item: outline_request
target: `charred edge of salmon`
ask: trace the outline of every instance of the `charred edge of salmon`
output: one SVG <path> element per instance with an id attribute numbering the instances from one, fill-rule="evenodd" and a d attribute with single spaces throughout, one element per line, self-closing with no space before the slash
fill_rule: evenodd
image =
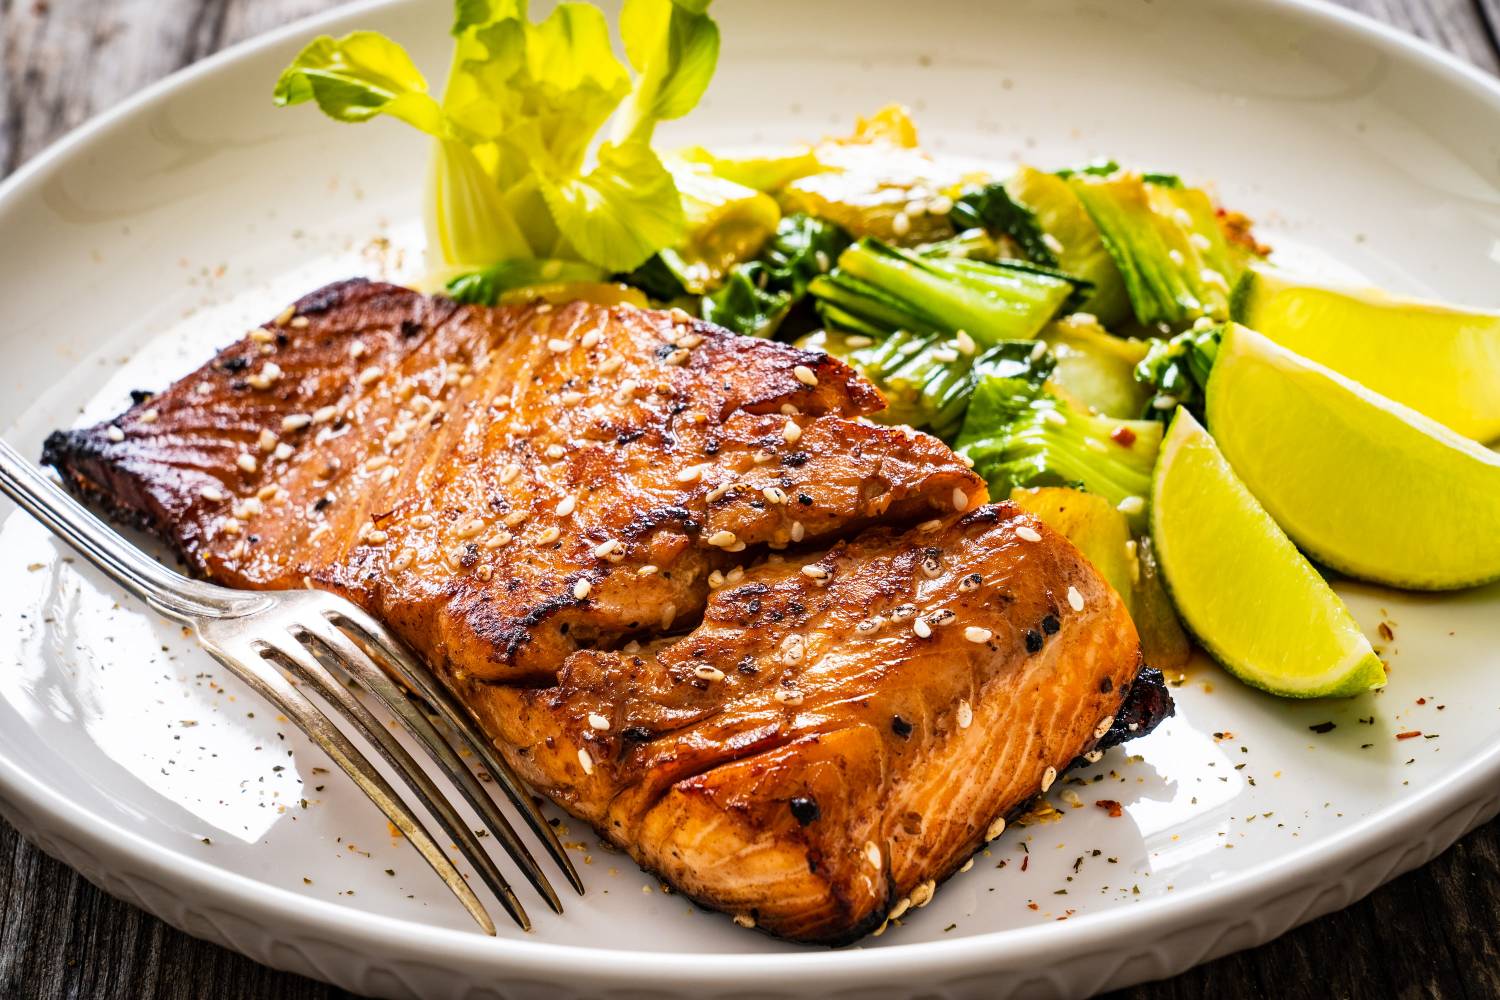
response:
<path id="1" fill-rule="evenodd" d="M 1175 703 L 1160 670 L 1144 665 L 1130 686 L 1108 732 L 1093 748 L 1097 751 L 1103 751 L 1149 734 L 1164 720 L 1175 715 Z"/>

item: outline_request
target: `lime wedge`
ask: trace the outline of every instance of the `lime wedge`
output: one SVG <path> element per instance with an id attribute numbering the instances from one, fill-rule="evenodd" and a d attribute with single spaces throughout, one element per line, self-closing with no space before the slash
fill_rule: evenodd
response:
<path id="1" fill-rule="evenodd" d="M 1156 468 L 1150 527 L 1167 587 L 1185 624 L 1214 658 L 1243 682 L 1284 697 L 1353 696 L 1385 684 L 1384 668 L 1342 602 L 1234 474 L 1206 431 L 1186 410 L 1179 410 L 1164 440 Z"/>
<path id="2" fill-rule="evenodd" d="M 1236 288 L 1232 308 L 1233 318 L 1296 353 L 1331 368 L 1373 390 L 1429 416 L 1462 435 L 1487 443 L 1500 436 L 1500 313 L 1466 309 L 1391 296 L 1377 289 L 1337 288 L 1308 283 L 1269 268 L 1258 267 L 1246 273 Z"/>
<path id="3" fill-rule="evenodd" d="M 1229 463 L 1270 515 L 1304 551 L 1327 566 L 1352 576 L 1407 589 L 1454 589 L 1500 579 L 1500 456 L 1417 412 L 1384 397 L 1327 368 L 1300 357 L 1246 327 L 1227 327 L 1206 391 L 1206 420 Z"/>

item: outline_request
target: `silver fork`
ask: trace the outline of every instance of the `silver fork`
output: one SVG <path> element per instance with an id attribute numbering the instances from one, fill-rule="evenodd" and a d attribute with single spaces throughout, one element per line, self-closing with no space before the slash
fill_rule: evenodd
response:
<path id="1" fill-rule="evenodd" d="M 520 926 L 529 931 L 531 922 L 506 879 L 446 796 L 387 729 L 333 673 L 339 669 L 386 707 L 425 749 L 554 912 L 562 913 L 561 901 L 512 825 L 459 755 L 471 754 L 497 783 L 580 895 L 585 890 L 575 868 L 530 794 L 481 733 L 471 713 L 453 698 L 398 640 L 353 604 L 332 594 L 311 590 L 254 592 L 234 590 L 191 580 L 166 568 L 112 530 L 5 443 L 0 440 L 0 490 L 107 575 L 162 614 L 192 628 L 204 649 L 289 718 L 344 771 L 428 862 L 486 934 L 496 929 L 483 904 L 435 839 L 370 761 L 299 687 L 312 689 L 374 747 Z M 432 707 L 453 736 L 451 743 L 406 694 L 413 691 Z"/>

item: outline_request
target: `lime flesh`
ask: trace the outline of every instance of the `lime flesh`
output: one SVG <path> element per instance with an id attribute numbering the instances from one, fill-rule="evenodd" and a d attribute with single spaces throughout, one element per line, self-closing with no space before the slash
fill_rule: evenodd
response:
<path id="1" fill-rule="evenodd" d="M 1379 393 L 1427 415 L 1464 436 L 1486 442 L 1500 438 L 1500 313 L 1466 309 L 1395 297 L 1374 289 L 1341 289 L 1308 283 L 1260 266 L 1244 275 L 1234 295 L 1233 318 L 1296 353 L 1326 366 Z"/>
<path id="2" fill-rule="evenodd" d="M 1185 624 L 1218 662 L 1245 683 L 1278 695 L 1303 698 L 1356 695 L 1386 683 L 1382 664 L 1341 601 L 1235 475 L 1204 429 L 1186 410 L 1179 410 L 1164 440 L 1156 468 L 1150 528 L 1167 587 Z"/>
<path id="3" fill-rule="evenodd" d="M 1455 589 L 1500 579 L 1500 456 L 1425 416 L 1390 400 L 1329 369 L 1298 356 L 1245 327 L 1231 326 L 1226 332 L 1206 390 L 1206 422 L 1233 469 L 1284 531 L 1315 560 L 1348 575 L 1405 589 L 1434 590 Z"/>

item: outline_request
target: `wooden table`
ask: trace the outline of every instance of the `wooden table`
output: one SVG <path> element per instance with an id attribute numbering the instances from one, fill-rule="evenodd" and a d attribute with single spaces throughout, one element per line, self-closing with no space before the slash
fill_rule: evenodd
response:
<path id="1" fill-rule="evenodd" d="M 1272 944 L 1216 961 L 1172 980 L 1119 993 L 1132 998 L 1351 997 L 1500 997 L 1500 820 L 1474 832 L 1424 869 L 1408 874 L 1347 909 L 1292 932 Z M 239 955 L 190 937 L 99 891 L 68 868 L 38 852 L 0 821 L 0 998 L 286 998 L 292 1000 L 349 996 L 334 988 L 261 966 Z M 59 136 L 146 84 L 241 39 L 334 4 L 328 0 L 0 0 L 4 76 L 0 76 L 0 175 L 7 174 Z M 1490 71 L 1500 71 L 1500 0 L 1339 0 L 1346 5 L 1413 32 Z"/>

